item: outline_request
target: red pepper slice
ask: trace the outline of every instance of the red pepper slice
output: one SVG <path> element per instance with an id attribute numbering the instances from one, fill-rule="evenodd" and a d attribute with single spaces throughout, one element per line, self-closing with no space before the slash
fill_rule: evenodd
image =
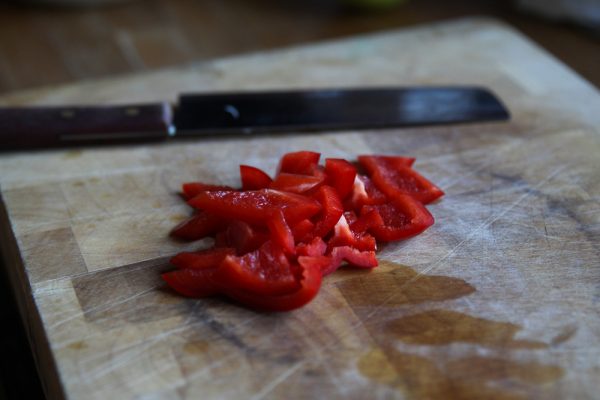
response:
<path id="1" fill-rule="evenodd" d="M 364 168 L 370 173 L 372 173 L 372 169 L 378 166 L 385 166 L 385 168 L 392 169 L 399 167 L 412 167 L 415 161 L 415 158 L 409 157 L 394 156 L 378 155 L 361 155 L 357 157 L 359 164 Z"/>
<path id="2" fill-rule="evenodd" d="M 270 236 L 273 243 L 278 245 L 288 254 L 295 254 L 294 237 L 290 228 L 285 220 L 281 210 L 277 210 L 267 221 L 267 226 L 270 232 Z"/>
<path id="3" fill-rule="evenodd" d="M 352 210 L 359 212 L 364 205 L 386 204 L 387 198 L 373 183 L 366 175 L 357 175 L 353 185 L 353 190 L 350 197 L 346 201 L 345 210 Z"/>
<path id="4" fill-rule="evenodd" d="M 365 209 L 361 211 L 360 217 L 356 218 L 351 222 L 349 221 L 350 228 L 352 232 L 359 233 L 363 233 L 367 231 L 372 227 L 385 225 L 380 213 L 376 209 L 365 207 Z"/>
<path id="5" fill-rule="evenodd" d="M 186 268 L 161 274 L 162 279 L 172 288 L 179 293 L 185 296 L 192 297 L 208 297 L 219 293 L 220 289 L 213 281 L 214 272 L 216 269 L 212 268 L 206 269 Z"/>
<path id="6" fill-rule="evenodd" d="M 301 262 L 304 266 L 308 263 L 318 266 L 321 271 L 322 276 L 326 276 L 328 274 L 323 274 L 323 272 L 330 268 L 334 261 L 331 256 L 319 255 L 314 256 L 302 256 L 298 257 L 299 262 Z"/>
<path id="7" fill-rule="evenodd" d="M 324 256 L 323 260 L 320 265 L 321 269 L 321 273 L 323 277 L 329 275 L 337 270 L 341 266 L 342 260 L 341 258 L 334 258 L 330 256 Z"/>
<path id="8" fill-rule="evenodd" d="M 318 200 L 322 207 L 319 219 L 316 223 L 315 228 L 311 235 L 323 237 L 329 233 L 340 219 L 344 211 L 342 203 L 337 192 L 332 186 L 321 186 L 314 197 Z"/>
<path id="9" fill-rule="evenodd" d="M 198 211 L 196 214 L 177 225 L 171 232 L 171 236 L 186 240 L 199 240 L 212 235 L 215 234 L 223 223 L 223 218 L 214 214 L 202 211 Z"/>
<path id="10" fill-rule="evenodd" d="M 223 191 L 232 190 L 230 191 L 237 190 L 229 186 L 223 185 L 216 185 L 208 184 L 200 182 L 190 182 L 182 184 L 183 197 L 188 200 L 194 197 L 200 193 L 204 191 Z"/>
<path id="11" fill-rule="evenodd" d="M 268 188 L 271 184 L 272 180 L 268 174 L 258 168 L 246 165 L 240 165 L 240 174 L 242 185 L 242 190 L 256 190 Z"/>
<path id="12" fill-rule="evenodd" d="M 375 251 L 361 251 L 355 248 L 348 246 L 341 246 L 339 247 L 335 247 L 332 252 L 331 255 L 334 260 L 344 260 L 348 262 L 351 266 L 362 268 L 375 268 L 378 264 L 375 253 Z"/>
<path id="13" fill-rule="evenodd" d="M 344 212 L 344 218 L 345 218 L 348 225 L 352 225 L 354 223 L 358 220 L 358 218 L 356 214 L 353 210 L 347 210 L 345 211 Z"/>
<path id="14" fill-rule="evenodd" d="M 296 248 L 296 254 L 299 256 L 313 256 L 311 257 L 319 256 L 323 256 L 327 249 L 327 245 L 321 238 L 317 236 L 309 243 L 303 243 L 299 244 Z"/>
<path id="15" fill-rule="evenodd" d="M 320 257 L 297 257 L 302 271 L 299 283 L 300 287 L 292 292 L 280 295 L 260 295 L 240 289 L 231 288 L 224 291 L 228 296 L 249 307 L 256 309 L 267 311 L 288 311 L 299 308 L 308 303 L 315 297 L 320 288 L 322 279 L 321 268 L 323 261 Z"/>
<path id="16" fill-rule="evenodd" d="M 336 271 L 342 264 L 345 260 L 350 266 L 369 269 L 375 268 L 378 264 L 375 254 L 375 251 L 361 251 L 355 248 L 348 246 L 342 246 L 338 247 L 335 247 L 328 258 L 329 258 L 329 263 L 322 262 L 321 267 L 321 272 L 324 277 Z"/>
<path id="17" fill-rule="evenodd" d="M 290 192 L 301 194 L 313 190 L 321 184 L 324 180 L 324 178 L 315 176 L 286 173 L 280 173 L 271 184 L 269 188 L 273 189 Z"/>
<path id="18" fill-rule="evenodd" d="M 180 269 L 184 269 L 188 268 L 193 269 L 202 269 L 217 268 L 226 256 L 231 255 L 235 255 L 235 249 L 223 247 L 224 248 L 212 248 L 196 252 L 182 252 L 171 258 L 170 263 Z"/>
<path id="19" fill-rule="evenodd" d="M 228 293 L 229 288 L 262 295 L 279 295 L 293 292 L 300 287 L 293 267 L 280 247 L 275 245 L 271 241 L 267 241 L 260 249 L 246 254 L 242 257 L 226 256 L 215 273 L 215 280 L 222 287 L 224 292 Z"/>
<path id="20" fill-rule="evenodd" d="M 324 170 L 327 177 L 326 185 L 327 184 L 334 187 L 338 193 L 339 197 L 343 200 L 352 192 L 357 171 L 353 165 L 344 159 L 338 159 L 328 158 L 326 161 Z"/>
<path id="21" fill-rule="evenodd" d="M 188 202 L 192 206 L 215 214 L 224 218 L 229 218 L 241 220 L 250 223 L 264 226 L 268 218 L 276 211 L 281 209 L 287 222 L 293 224 L 316 214 L 321 208 L 317 201 L 301 195 L 269 189 L 242 192 L 232 191 L 224 191 L 202 192 Z"/>
<path id="22" fill-rule="evenodd" d="M 293 236 L 296 243 L 302 242 L 310 239 L 310 233 L 314 230 L 315 224 L 308 219 L 305 219 L 293 225 L 292 230 Z"/>
<path id="23" fill-rule="evenodd" d="M 312 175 L 315 167 L 319 164 L 320 153 L 309 151 L 299 151 L 285 154 L 281 159 L 278 168 L 278 173 L 286 173 L 299 174 Z"/>
<path id="24" fill-rule="evenodd" d="M 345 246 L 349 246 L 357 249 L 361 251 L 376 251 L 376 242 L 374 237 L 364 232 L 355 232 L 347 222 L 345 217 L 342 217 L 334 227 L 334 235 L 329 240 L 327 244 L 328 245 L 329 253 L 336 247 Z"/>
<path id="25" fill-rule="evenodd" d="M 434 219 L 430 212 L 425 208 L 421 202 L 409 195 L 397 194 L 389 203 L 382 205 L 367 206 L 363 209 L 367 212 L 370 210 L 376 210 L 380 215 L 385 225 L 371 227 L 369 231 L 376 239 L 387 242 L 404 239 L 414 236 L 422 232 L 434 223 Z"/>
<path id="26" fill-rule="evenodd" d="M 170 262 L 180 269 L 162 274 L 162 278 L 176 291 L 186 296 L 193 297 L 205 297 L 214 295 L 220 293 L 220 288 L 215 282 L 214 278 L 215 272 L 225 257 L 235 254 L 235 250 L 231 248 L 213 248 L 197 252 L 182 252 L 172 258 Z"/>
<path id="27" fill-rule="evenodd" d="M 245 222 L 236 220 L 230 222 L 222 238 L 221 236 L 215 245 L 218 246 L 227 246 L 235 249 L 237 255 L 242 255 L 260 248 L 269 238 L 268 233 L 256 228 Z"/>
<path id="28" fill-rule="evenodd" d="M 311 171 L 310 175 L 315 177 L 320 178 L 321 178 L 324 183 L 327 178 L 324 167 L 320 165 L 314 165 Z"/>
<path id="29" fill-rule="evenodd" d="M 444 192 L 428 180 L 404 163 L 400 162 L 398 158 L 394 157 L 370 156 L 360 156 L 358 159 L 359 163 L 369 172 L 370 176 L 377 188 L 389 197 L 393 197 L 397 194 L 407 194 L 414 197 L 423 203 L 427 204 L 442 196 Z"/>

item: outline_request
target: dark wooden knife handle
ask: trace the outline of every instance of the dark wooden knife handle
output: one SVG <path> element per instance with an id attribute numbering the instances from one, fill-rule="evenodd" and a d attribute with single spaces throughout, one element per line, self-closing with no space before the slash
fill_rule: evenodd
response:
<path id="1" fill-rule="evenodd" d="M 171 106 L 167 103 L 119 106 L 73 106 L 0 108 L 0 150 L 42 148 L 70 145 L 96 144 L 160 140 L 168 137 L 171 124 Z"/>

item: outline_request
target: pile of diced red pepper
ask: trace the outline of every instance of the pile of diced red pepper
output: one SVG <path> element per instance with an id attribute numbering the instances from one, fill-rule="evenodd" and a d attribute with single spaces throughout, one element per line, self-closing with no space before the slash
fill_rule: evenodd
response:
<path id="1" fill-rule="evenodd" d="M 377 267 L 376 242 L 396 241 L 417 235 L 433 224 L 434 219 L 424 205 L 442 196 L 443 192 L 413 169 L 414 158 L 368 155 L 359 156 L 357 165 L 342 159 L 327 158 L 323 166 L 319 164 L 320 154 L 308 150 L 283 155 L 274 179 L 258 168 L 240 165 L 242 189 L 197 182 L 183 184 L 183 196 L 196 211 L 193 216 L 176 227 L 170 234 L 185 240 L 199 240 L 208 237 L 215 238 L 213 247 L 195 252 L 183 252 L 172 258 L 171 262 L 177 269 L 162 275 L 165 281 L 180 294 L 193 297 L 224 295 L 250 308 L 274 311 L 286 311 L 301 307 L 313 299 L 320 289 L 322 277 L 333 272 L 343 264 L 366 269 Z"/>

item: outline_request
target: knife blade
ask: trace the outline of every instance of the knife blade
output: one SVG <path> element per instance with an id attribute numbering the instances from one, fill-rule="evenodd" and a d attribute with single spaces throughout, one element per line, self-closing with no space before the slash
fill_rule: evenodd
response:
<path id="1" fill-rule="evenodd" d="M 460 87 L 405 87 L 325 89 L 228 93 L 182 94 L 174 106 L 166 102 L 147 104 L 96 106 L 56 106 L 0 108 L 0 150 L 21 149 L 90 144 L 157 141 L 169 138 L 229 134 L 242 134 L 383 128 L 503 120 L 509 119 L 509 112 L 495 95 L 485 88 L 464 86 Z"/>

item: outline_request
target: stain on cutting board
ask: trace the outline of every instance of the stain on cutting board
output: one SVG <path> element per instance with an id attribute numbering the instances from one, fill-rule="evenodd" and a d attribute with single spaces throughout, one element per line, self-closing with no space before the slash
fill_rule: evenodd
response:
<path id="1" fill-rule="evenodd" d="M 360 373 L 370 380 L 400 390 L 412 399 L 496 399 L 501 400 L 524 399 L 532 396 L 539 386 L 560 379 L 564 373 L 561 367 L 529 361 L 517 361 L 510 359 L 510 350 L 531 351 L 548 348 L 550 344 L 540 341 L 514 338 L 522 328 L 514 323 L 486 319 L 455 311 L 436 308 L 417 312 L 407 308 L 409 314 L 398 317 L 388 317 L 394 311 L 389 306 L 426 304 L 432 302 L 457 299 L 474 293 L 477 289 L 462 279 L 444 276 L 420 275 L 410 267 L 384 262 L 382 267 L 390 270 L 365 279 L 360 277 L 350 279 L 337 284 L 341 291 L 378 344 L 359 359 L 357 366 Z M 452 344 L 459 344 L 492 350 L 501 350 L 500 354 L 496 351 L 489 356 L 482 356 L 478 350 L 465 357 L 454 358 L 442 349 Z M 574 334 L 571 326 L 557 336 L 561 343 Z M 419 346 L 434 347 L 433 356 L 423 356 L 418 351 Z"/>
<path id="2" fill-rule="evenodd" d="M 520 340 L 513 338 L 521 328 L 517 325 L 510 323 L 493 321 L 454 311 L 434 309 L 392 320 L 387 326 L 387 330 L 398 339 L 406 343 L 421 345 L 443 345 L 458 342 L 477 344 L 485 346 L 492 346 L 510 349 L 537 349 L 549 347 L 546 343 L 530 340 Z"/>
<path id="3" fill-rule="evenodd" d="M 358 363 L 358 368 L 363 375 L 376 382 L 399 389 L 411 399 L 443 400 L 448 399 L 473 400 L 478 399 L 517 400 L 531 398 L 532 386 L 557 381 L 563 374 L 561 367 L 533 362 L 521 363 L 499 358 L 490 358 L 474 356 L 459 359 L 444 364 L 431 358 L 399 351 L 391 346 L 384 349 L 375 349 L 363 356 Z"/>
<path id="4" fill-rule="evenodd" d="M 391 271 L 372 273 L 367 278 L 363 276 L 343 281 L 337 285 L 349 303 L 354 307 L 366 306 L 387 307 L 395 307 L 401 305 L 416 304 L 428 301 L 441 301 L 455 299 L 468 295 L 475 292 L 475 288 L 467 282 L 461 279 L 446 276 L 426 275 L 418 275 L 416 271 L 408 267 L 382 261 L 379 269 L 392 267 Z"/>

